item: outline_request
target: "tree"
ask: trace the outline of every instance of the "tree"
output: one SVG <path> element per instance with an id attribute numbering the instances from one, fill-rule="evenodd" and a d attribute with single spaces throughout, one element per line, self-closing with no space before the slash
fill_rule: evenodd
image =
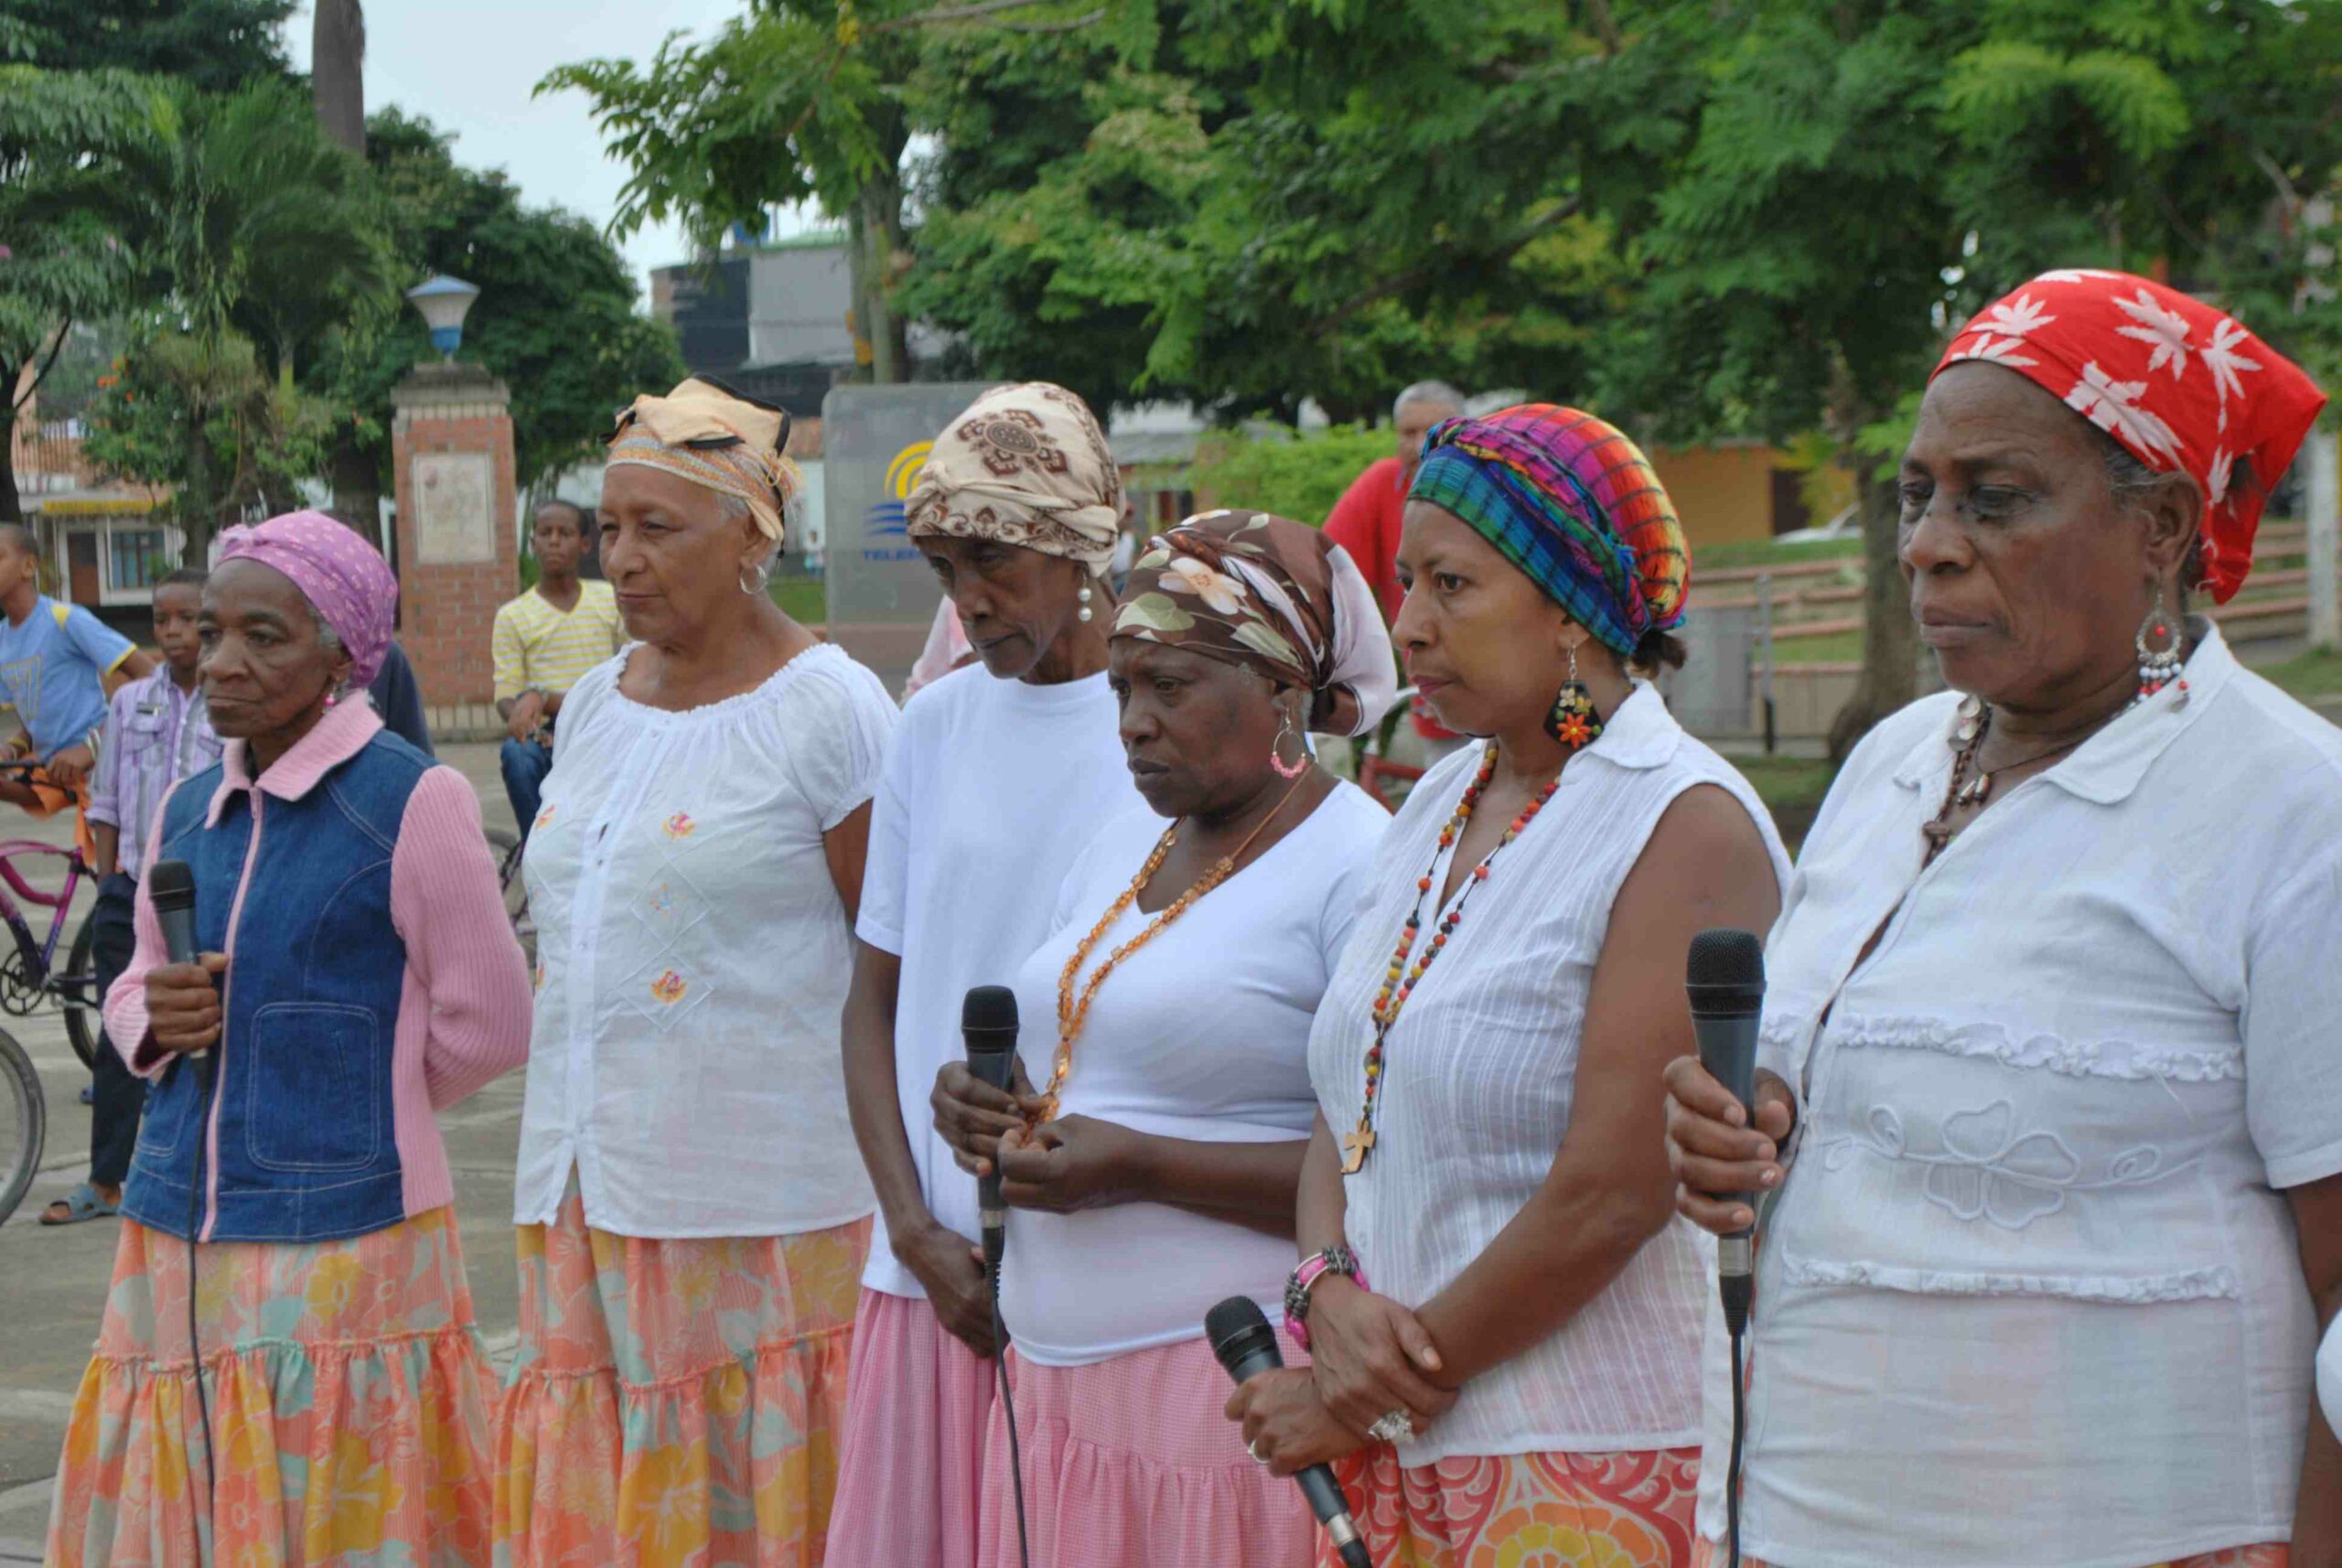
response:
<path id="1" fill-rule="evenodd" d="M 121 307 L 132 275 L 131 261 L 120 240 L 120 160 L 125 153 L 163 134 L 168 107 L 154 85 L 117 71 L 57 72 L 22 66 L 0 66 L 0 522 L 18 522 L 23 517 L 12 464 L 14 424 L 63 347 L 73 324 Z"/>
<path id="2" fill-rule="evenodd" d="M 575 88 L 587 93 L 611 153 L 632 167 L 612 230 L 623 237 L 647 221 L 678 219 L 702 248 L 713 250 L 735 223 L 761 232 L 770 208 L 812 202 L 849 223 L 857 348 L 878 382 L 906 381 L 909 371 L 906 321 L 894 298 L 897 274 L 908 262 L 903 159 L 912 129 L 903 99 L 929 35 L 967 29 L 1043 34 L 1091 27 L 1129 5 L 1080 5 L 1080 0 L 759 0 L 748 16 L 728 23 L 704 45 L 671 33 L 646 67 L 604 59 L 563 67 L 547 76 L 538 91 Z"/>
<path id="3" fill-rule="evenodd" d="M 670 328 L 636 313 L 636 285 L 621 256 L 585 220 L 557 209 L 523 207 L 518 191 L 500 172 L 470 170 L 455 161 L 447 139 L 427 122 L 390 108 L 369 122 L 368 155 L 386 212 L 399 276 L 416 279 L 442 272 L 464 277 L 482 289 L 467 323 L 464 358 L 498 374 L 511 389 L 517 482 L 524 491 L 548 485 L 560 471 L 594 452 L 618 408 L 644 389 L 666 390 L 685 373 Z M 308 384 L 345 416 L 331 465 L 337 510 L 370 519 L 391 474 L 388 432 L 368 411 L 385 409 L 396 381 L 432 352 L 421 322 L 403 311 L 371 336 L 344 335 Z"/>
<path id="4" fill-rule="evenodd" d="M 312 34 L 312 85 L 319 122 L 328 137 L 347 150 L 364 156 L 366 137 L 363 79 L 365 28 L 360 0 L 317 0 Z"/>
<path id="5" fill-rule="evenodd" d="M 281 44 L 281 27 L 296 9 L 297 0 L 9 0 L 5 28 L 0 28 L 0 60 L 13 57 L 52 70 L 83 71 L 107 70 L 181 79 L 200 91 L 227 93 L 263 79 L 287 76 L 290 68 Z"/>

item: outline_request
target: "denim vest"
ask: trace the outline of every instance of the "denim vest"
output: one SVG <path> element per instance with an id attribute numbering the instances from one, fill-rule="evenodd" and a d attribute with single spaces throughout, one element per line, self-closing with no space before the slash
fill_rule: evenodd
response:
<path id="1" fill-rule="evenodd" d="M 407 800 L 431 762 L 405 742 L 382 733 L 295 800 L 244 788 L 227 797 L 216 825 L 205 825 L 223 767 L 191 776 L 172 793 L 150 862 L 178 858 L 193 870 L 199 950 L 226 953 L 223 1039 L 210 1054 L 217 1071 L 199 1233 L 203 1240 L 297 1242 L 356 1237 L 405 1219 L 393 1111 L 392 1049 L 405 971 L 405 947 L 391 918 L 392 858 Z M 208 1133 L 197 1060 L 180 1057 L 150 1090 L 122 1210 L 139 1223 L 180 1238 L 188 1231 L 198 1151 Z"/>

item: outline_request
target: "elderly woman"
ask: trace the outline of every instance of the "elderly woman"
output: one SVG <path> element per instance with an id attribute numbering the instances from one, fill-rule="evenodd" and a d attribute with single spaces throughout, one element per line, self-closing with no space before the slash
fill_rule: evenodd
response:
<path id="1" fill-rule="evenodd" d="M 2342 1446 L 2307 1423 L 2317 1330 L 2342 1301 L 2342 1083 L 2333 1037 L 2342 991 L 2342 736 L 2238 664 L 2211 623 L 2186 613 L 2198 586 L 2225 601 L 2245 578 L 2264 491 L 2284 470 L 2324 401 L 2306 377 L 2224 313 L 2137 276 L 2069 270 L 2047 274 L 1968 324 L 1936 371 L 1901 467 L 1901 556 L 1915 614 L 1953 690 L 1904 709 L 1864 739 L 1831 789 L 1772 940 L 1754 1126 L 1690 1059 L 1669 1068 L 1671 1148 L 1687 1215 L 1712 1228 L 1748 1224 L 1749 1204 L 1706 1195 L 1776 1191 L 1759 1241 L 1742 1509 L 1743 1562 L 1942 1568 L 2129 1568 L 2169 1563 L 2273 1565 L 2342 1563 Z M 1730 1382 L 1712 1333 L 1703 1534 L 1722 1540 Z"/>
<path id="2" fill-rule="evenodd" d="M 526 1049 L 527 982 L 469 784 L 386 733 L 362 695 L 389 642 L 397 585 L 377 553 L 331 518 L 305 511 L 228 533 L 200 602 L 203 696 L 225 755 L 170 791 L 155 822 L 135 908 L 136 950 L 106 1002 L 107 1036 L 152 1087 L 124 1199 L 124 1228 L 96 1350 L 69 1427 L 47 1549 L 51 1564 L 335 1562 L 478 1563 L 488 1553 L 489 1369 L 477 1335 L 453 1218 L 451 1174 L 433 1115 L 521 1062 Z M 158 861 L 192 871 L 197 963 L 172 963 L 152 896 Z"/>
<path id="3" fill-rule="evenodd" d="M 783 455 L 788 417 L 695 379 L 625 411 L 611 439 L 601 503 L 602 559 L 633 644 L 573 686 L 524 864 L 541 961 L 515 1200 L 521 1288 L 520 1346 L 498 1418 L 496 1554 L 500 1563 L 814 1563 L 825 1533 L 849 1358 L 854 1282 L 866 1251 L 872 1199 L 848 1136 L 836 1036 L 874 789 L 894 712 L 876 677 L 779 611 L 766 585 L 800 478 Z"/>
<path id="4" fill-rule="evenodd" d="M 1702 928 L 1768 923 L 1788 868 L 1767 815 L 1745 779 L 1680 728 L 1638 671 L 1677 660 L 1689 557 L 1671 504 L 1643 456 L 1623 434 L 1582 411 L 1531 404 L 1436 426 L 1410 493 L 1398 565 L 1409 591 L 1393 632 L 1415 682 L 1444 724 L 1483 743 L 1432 770 L 1391 825 L 1353 940 L 1318 1011 L 1309 1058 L 1320 1114 L 1304 1172 L 1288 1318 L 1305 1325 L 1314 1368 L 1253 1380 L 1230 1407 L 1278 1472 L 1337 1457 L 1378 1563 L 1429 1568 L 1516 1560 L 1682 1565 L 1690 1556 L 1703 1271 L 1695 1233 L 1671 1216 L 1671 1181 L 1648 1132 L 1660 1113 L 1658 1071 L 1692 1042 L 1681 987 L 1685 948 Z"/>
<path id="5" fill-rule="evenodd" d="M 1241 1436 L 1222 1418 L 1228 1386 L 1202 1331 L 1214 1303 L 1241 1294 L 1276 1313 L 1291 1260 L 1295 1186 L 1316 1111 L 1306 1064 L 1309 1026 L 1345 944 L 1388 816 L 1369 797 L 1315 766 L 1304 736 L 1370 731 L 1394 697 L 1394 667 L 1370 587 L 1347 553 L 1310 527 L 1259 513 L 1219 511 L 1193 519 L 1155 542 L 1133 570 L 1108 654 L 1128 765 L 1147 807 L 1108 825 L 1066 878 L 1051 934 L 1014 975 L 1030 1041 L 1031 1072 L 1013 1100 L 951 1064 L 936 1086 L 937 1126 L 975 1173 L 998 1161 L 1011 1213 L 1001 1290 L 1034 1560 L 1065 1568 L 1136 1568 L 1144 1563 L 1306 1564 L 1316 1527 L 1297 1488 L 1247 1463 Z M 996 1413 L 987 1442 L 983 1568 L 1013 1568 L 1020 1560 L 1005 1420 Z"/>
<path id="6" fill-rule="evenodd" d="M 969 1568 L 975 1559 L 983 1437 L 995 1375 L 988 1291 L 978 1258 L 975 1189 L 932 1126 L 928 1097 L 941 1066 L 962 1057 L 961 1007 L 971 986 L 1006 981 L 1048 929 L 1066 871 L 1099 826 L 1136 803 L 1119 749 L 1105 664 L 1113 602 L 1104 580 L 1120 519 L 1121 484 L 1101 429 L 1081 400 L 1057 385 L 1032 383 L 988 391 L 941 433 L 908 503 L 908 529 L 933 567 L 983 664 L 940 677 L 907 705 L 879 791 L 843 1039 L 854 1125 L 882 1211 L 857 1317 L 850 1417 L 829 1560 L 843 1568 Z"/>

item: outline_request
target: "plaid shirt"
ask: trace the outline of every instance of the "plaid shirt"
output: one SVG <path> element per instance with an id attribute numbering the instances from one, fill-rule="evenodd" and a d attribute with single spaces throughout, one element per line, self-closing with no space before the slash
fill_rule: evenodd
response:
<path id="1" fill-rule="evenodd" d="M 181 691 L 167 665 L 122 687 L 112 700 L 102 730 L 88 811 L 90 822 L 114 826 L 118 835 L 117 870 L 134 878 L 143 871 L 145 842 L 171 788 L 181 779 L 208 768 L 220 757 L 223 745 L 211 727 L 200 692 Z"/>

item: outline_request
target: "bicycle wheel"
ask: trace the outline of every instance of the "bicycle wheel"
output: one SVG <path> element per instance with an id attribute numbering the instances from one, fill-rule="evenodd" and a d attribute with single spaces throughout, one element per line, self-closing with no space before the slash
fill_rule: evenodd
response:
<path id="1" fill-rule="evenodd" d="M 486 833 L 498 865 L 500 887 L 507 915 L 532 962 L 534 955 L 534 929 L 527 923 L 528 899 L 525 880 L 521 873 L 521 844 L 517 833 L 502 829 L 489 829 Z"/>
<path id="2" fill-rule="evenodd" d="M 33 1063 L 15 1037 L 0 1031 L 0 1223 L 5 1220 L 24 1199 L 38 1170 L 45 1143 L 46 1107 L 42 1089 Z"/>
<path id="3" fill-rule="evenodd" d="M 70 1046 L 85 1067 L 94 1067 L 102 1024 L 101 1013 L 103 998 L 95 995 L 96 973 L 93 951 L 94 917 L 85 917 L 74 937 L 64 971 L 52 978 L 52 989 L 59 997 Z"/>

